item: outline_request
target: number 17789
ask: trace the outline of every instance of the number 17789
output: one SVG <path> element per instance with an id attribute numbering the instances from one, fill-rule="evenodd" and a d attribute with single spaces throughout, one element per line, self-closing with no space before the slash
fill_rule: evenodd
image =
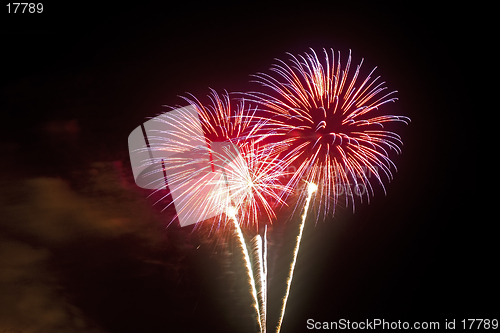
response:
<path id="1" fill-rule="evenodd" d="M 494 330 L 498 329 L 499 325 L 499 323 L 497 319 L 490 319 L 463 319 L 462 321 L 463 325 L 463 329 L 467 330 L 468 329 L 494 329 Z"/>
<path id="2" fill-rule="evenodd" d="M 42 13 L 43 11 L 43 4 L 41 3 L 8 3 L 7 5 L 8 9 L 8 13 Z"/>

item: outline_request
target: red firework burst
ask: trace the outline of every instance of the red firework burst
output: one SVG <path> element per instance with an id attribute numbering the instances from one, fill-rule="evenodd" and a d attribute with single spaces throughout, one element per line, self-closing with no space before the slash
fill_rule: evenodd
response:
<path id="1" fill-rule="evenodd" d="M 216 216 L 212 227 L 216 228 L 225 224 L 226 213 L 229 207 L 235 207 L 242 225 L 258 227 L 259 223 L 271 222 L 275 215 L 273 206 L 283 204 L 282 196 L 292 191 L 281 182 L 289 162 L 278 159 L 279 151 L 276 146 L 258 144 L 266 135 L 255 135 L 263 123 L 256 119 L 254 110 L 243 101 L 234 105 L 227 92 L 220 95 L 212 90 L 209 96 L 210 102 L 203 104 L 195 96 L 182 97 L 190 106 L 192 112 L 181 106 L 174 107 L 177 111 L 174 116 L 168 112 L 154 119 L 165 129 L 151 131 L 149 138 L 150 149 L 154 152 L 177 153 L 171 157 L 152 160 L 147 163 L 159 166 L 150 173 L 157 175 L 154 182 L 158 191 L 164 190 L 167 182 L 170 189 L 168 195 L 172 195 L 182 209 L 179 213 L 201 216 Z"/>
<path id="2" fill-rule="evenodd" d="M 363 79 L 359 79 L 363 59 L 350 76 L 351 58 L 350 52 L 345 67 L 341 65 L 340 52 L 335 60 L 335 52 L 323 49 L 324 57 L 320 58 L 312 48 L 311 52 L 296 56 L 289 54 L 289 61 L 280 61 L 271 68 L 271 74 L 259 73 L 255 75 L 256 81 L 266 88 L 268 92 L 254 92 L 245 94 L 248 100 L 258 103 L 269 115 L 264 129 L 282 138 L 279 144 L 288 146 L 288 152 L 282 159 L 296 159 L 300 161 L 289 185 L 296 187 L 301 180 L 318 185 L 319 206 L 325 215 L 334 211 L 340 197 L 344 194 L 346 207 L 351 202 L 354 210 L 354 195 L 369 199 L 374 193 L 371 183 L 373 179 L 383 187 L 382 176 L 392 180 L 391 169 L 397 169 L 389 157 L 389 151 L 401 152 L 402 141 L 399 135 L 384 128 L 384 123 L 395 122 L 409 123 L 410 118 L 402 116 L 380 114 L 379 108 L 387 103 L 396 101 L 395 91 L 388 91 L 379 76 L 373 78 L 376 67 Z"/>

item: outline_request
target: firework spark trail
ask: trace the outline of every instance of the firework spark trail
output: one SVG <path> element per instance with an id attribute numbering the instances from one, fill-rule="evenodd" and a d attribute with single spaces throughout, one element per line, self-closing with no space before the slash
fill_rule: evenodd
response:
<path id="1" fill-rule="evenodd" d="M 263 293 L 264 299 L 264 303 L 265 307 L 264 309 L 264 313 L 267 314 L 267 226 L 266 224 L 264 231 L 264 251 L 262 259 L 263 261 L 263 287 L 261 291 Z M 266 324 L 267 322 L 267 315 L 266 317 Z"/>
<path id="2" fill-rule="evenodd" d="M 252 241 L 254 250 L 254 261 L 257 268 L 256 274 L 256 278 L 259 282 L 257 285 L 259 290 L 258 294 L 260 303 L 260 311 L 262 326 L 262 332 L 266 333 L 266 315 L 267 311 L 266 296 L 266 288 L 265 273 L 263 261 L 263 245 L 262 238 L 260 235 L 256 235 Z"/>
<path id="3" fill-rule="evenodd" d="M 313 184 L 314 183 L 309 183 L 307 187 L 307 191 L 308 193 L 305 204 L 299 231 L 299 236 L 298 234 L 296 244 L 293 255 L 293 260 L 290 267 L 289 276 L 287 280 L 287 287 L 285 295 L 283 299 L 283 303 L 279 320 L 276 332 L 279 333 L 281 328 L 288 298 L 290 290 L 292 280 L 295 266 L 296 265 L 297 257 L 305 223 L 310 202 L 313 194 L 317 189 L 317 185 Z"/>
<path id="4" fill-rule="evenodd" d="M 262 333 L 262 324 L 256 287 L 255 281 L 249 254 L 246 246 L 244 237 L 238 222 L 236 214 L 236 209 L 232 206 L 230 206 L 227 211 L 227 215 L 233 222 L 235 229 L 235 233 L 238 238 L 240 245 L 244 258 L 248 277 L 248 281 L 251 287 L 251 293 L 254 301 L 253 305 L 256 311 L 257 315 L 257 321 L 259 325 L 260 330 Z"/>

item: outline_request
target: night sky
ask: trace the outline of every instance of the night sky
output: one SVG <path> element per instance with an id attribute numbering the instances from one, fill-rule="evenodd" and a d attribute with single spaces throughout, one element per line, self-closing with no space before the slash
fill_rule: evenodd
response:
<path id="1" fill-rule="evenodd" d="M 479 60 L 474 42 L 468 37 L 467 8 L 394 6 L 335 3 L 318 5 L 308 1 L 297 4 L 267 5 L 252 3 L 230 7 L 214 4 L 155 5 L 138 3 L 109 6 L 83 4 L 45 5 L 43 14 L 7 14 L 7 7 L 1 9 L 0 146 L 0 333 L 78 332 L 107 333 L 130 332 L 257 332 L 245 275 L 236 241 L 223 231 L 210 234 L 208 226 L 180 228 L 176 222 L 166 228 L 174 213 L 153 205 L 155 199 L 134 184 L 128 154 L 127 138 L 131 131 L 149 118 L 167 110 L 163 106 L 184 103 L 178 96 L 189 92 L 203 100 L 211 87 L 218 91 L 246 91 L 258 88 L 250 82 L 250 74 L 267 71 L 276 58 L 286 59 L 286 51 L 296 54 L 323 47 L 352 53 L 355 64 L 363 57 L 365 71 L 377 66 L 377 71 L 399 98 L 389 111 L 412 118 L 410 125 L 396 127 L 404 142 L 402 155 L 391 155 L 399 170 L 386 185 L 387 195 L 379 187 L 369 205 L 358 203 L 355 209 L 339 207 L 334 217 L 306 225 L 282 332 L 305 332 L 308 318 L 320 321 L 380 319 L 410 321 L 440 321 L 499 317 L 498 248 L 493 199 L 494 160 L 484 155 L 486 139 L 477 117 L 488 110 L 469 108 L 474 82 L 468 75 Z M 270 231 L 269 331 L 275 326 L 299 220 L 280 221 Z"/>

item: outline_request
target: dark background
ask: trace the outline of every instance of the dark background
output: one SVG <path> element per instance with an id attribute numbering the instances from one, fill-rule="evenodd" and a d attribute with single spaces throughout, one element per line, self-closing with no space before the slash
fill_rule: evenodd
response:
<path id="1" fill-rule="evenodd" d="M 492 211 L 494 162 L 486 152 L 487 137 L 482 135 L 487 111 L 472 103 L 475 80 L 470 74 L 481 61 L 470 21 L 477 16 L 470 8 L 344 3 L 259 4 L 251 2 L 234 7 L 211 3 L 200 6 L 191 2 L 183 5 L 121 4 L 107 6 L 78 3 L 59 5 L 44 3 L 43 14 L 7 14 L 6 7 L 1 10 L 0 153 L 0 332 L 256 332 L 241 259 L 234 239 L 224 230 L 210 234 L 207 227 L 181 229 L 175 223 L 166 228 L 172 217 L 134 185 L 128 160 L 127 135 L 147 118 L 165 111 L 162 105 L 182 104 L 178 96 L 189 92 L 203 99 L 209 88 L 239 92 L 252 89 L 249 74 L 267 70 L 276 58 L 286 59 L 285 52 L 304 53 L 309 47 L 338 49 L 345 56 L 351 48 L 355 64 L 365 57 L 364 70 L 375 67 L 390 89 L 398 89 L 399 102 L 390 106 L 392 112 L 412 118 L 411 125 L 397 128 L 404 141 L 403 155 L 392 156 L 399 169 L 384 196 L 380 188 L 370 204 L 358 204 L 353 215 L 350 208 L 339 208 L 334 218 L 306 225 L 282 332 L 305 332 L 307 318 L 322 321 L 373 319 L 431 321 L 471 318 L 498 318 L 498 270 L 495 217 Z M 269 330 L 275 325 L 298 224 L 297 218 L 285 224 L 279 221 L 270 232 L 271 286 L 269 293 Z"/>

